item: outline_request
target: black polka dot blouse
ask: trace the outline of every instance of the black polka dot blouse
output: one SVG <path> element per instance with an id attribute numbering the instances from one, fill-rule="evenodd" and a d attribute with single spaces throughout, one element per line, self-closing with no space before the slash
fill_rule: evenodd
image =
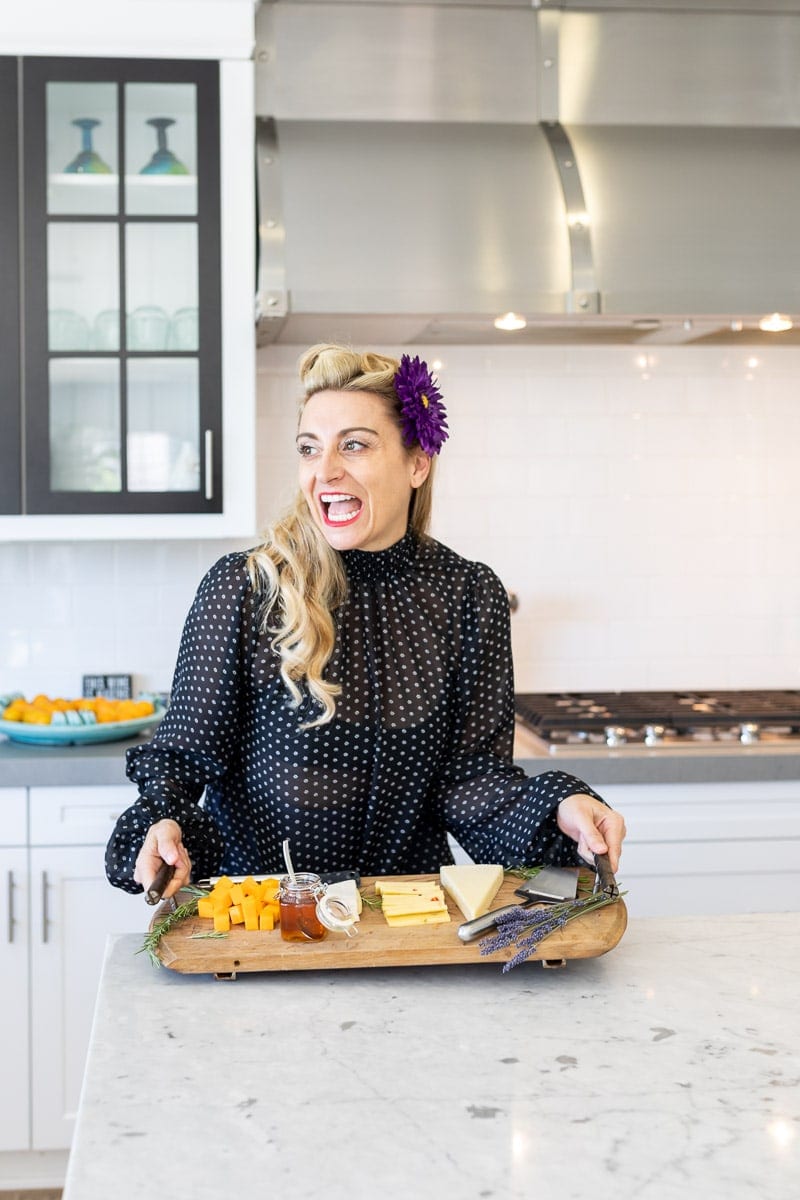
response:
<path id="1" fill-rule="evenodd" d="M 357 870 L 363 875 L 434 872 L 451 860 L 447 832 L 479 863 L 577 863 L 576 845 L 558 831 L 555 814 L 559 801 L 575 792 L 597 795 L 582 781 L 555 769 L 531 778 L 513 764 L 513 682 L 508 601 L 500 580 L 486 565 L 468 562 L 438 542 L 409 533 L 395 545 L 379 552 L 347 551 L 342 554 L 349 583 L 349 597 L 335 614 L 336 643 L 326 676 L 343 686 L 333 721 L 321 727 L 300 729 L 320 711 L 309 695 L 295 708 L 279 674 L 279 661 L 267 635 L 259 634 L 259 601 L 250 588 L 243 551 L 222 557 L 203 579 L 184 627 L 169 708 L 151 742 L 127 751 L 127 775 L 140 786 L 139 799 L 121 815 L 107 847 L 108 880 L 129 892 L 142 891 L 131 875 L 147 829 L 160 818 L 172 817 L 181 827 L 196 879 L 221 874 L 282 872 L 282 840 L 289 838 L 295 869 L 317 871 Z"/>

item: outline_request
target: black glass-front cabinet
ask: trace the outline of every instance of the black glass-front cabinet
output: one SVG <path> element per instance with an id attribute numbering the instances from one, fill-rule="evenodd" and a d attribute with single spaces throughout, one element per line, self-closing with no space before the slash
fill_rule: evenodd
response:
<path id="1" fill-rule="evenodd" d="M 214 513 L 222 510 L 219 107 L 218 66 L 207 62 L 24 58 L 0 60 L 0 116 L 4 166 L 21 164 L 21 181 L 0 172 L 0 260 L 5 300 L 0 335 L 4 366 L 0 396 L 3 424 L 1 504 L 5 513 Z"/>
<path id="2" fill-rule="evenodd" d="M 0 180 L 0 513 L 17 513 L 21 511 L 21 477 L 20 333 L 19 226 L 19 187 L 18 170 L 19 158 L 16 60 L 0 57 L 0 144 L 3 160 Z"/>

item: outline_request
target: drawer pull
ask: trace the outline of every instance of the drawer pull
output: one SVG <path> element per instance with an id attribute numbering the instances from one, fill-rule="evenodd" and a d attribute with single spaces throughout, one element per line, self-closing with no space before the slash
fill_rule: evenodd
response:
<path id="1" fill-rule="evenodd" d="M 10 869 L 7 874 L 8 927 L 7 934 L 7 940 L 10 945 L 14 942 L 14 928 L 15 924 L 14 911 L 14 880 L 13 873 Z"/>
<path id="2" fill-rule="evenodd" d="M 48 895 L 49 887 L 47 873 L 42 871 L 42 943 L 47 945 L 48 941 L 49 926 L 48 901 Z"/>

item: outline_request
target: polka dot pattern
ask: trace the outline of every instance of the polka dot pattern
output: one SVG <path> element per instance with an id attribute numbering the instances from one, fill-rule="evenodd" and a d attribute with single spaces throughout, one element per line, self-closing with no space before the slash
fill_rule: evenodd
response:
<path id="1" fill-rule="evenodd" d="M 383 552 L 347 551 L 342 554 L 349 582 L 348 598 L 336 614 L 336 645 L 326 674 L 343 687 L 332 722 L 306 731 L 299 727 L 319 712 L 310 695 L 295 709 L 280 677 L 278 657 L 258 628 L 258 600 L 250 589 L 243 552 L 222 557 L 203 579 L 184 627 L 169 709 L 150 743 L 128 750 L 127 775 L 139 785 L 139 799 L 121 815 L 108 845 L 106 862 L 109 881 L 130 892 L 142 891 L 132 878 L 135 860 L 150 824 L 166 816 L 180 823 L 195 877 L 280 871 L 282 839 L 289 838 L 297 870 L 333 871 L 355 869 L 364 874 L 433 872 L 452 859 L 445 836 L 448 830 L 477 862 L 577 862 L 575 844 L 558 831 L 554 814 L 560 800 L 575 792 L 597 794 L 571 775 L 553 769 L 531 778 L 513 764 L 513 683 L 508 602 L 502 583 L 486 565 L 466 561 L 433 539 L 417 539 L 411 532 Z"/>

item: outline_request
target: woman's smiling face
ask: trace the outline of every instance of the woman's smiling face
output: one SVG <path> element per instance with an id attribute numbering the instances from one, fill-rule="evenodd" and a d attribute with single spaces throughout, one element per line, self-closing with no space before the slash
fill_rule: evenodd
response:
<path id="1" fill-rule="evenodd" d="M 299 483 L 314 519 L 329 544 L 336 550 L 383 550 L 400 540 L 406 533 L 411 492 L 423 482 L 430 471 L 430 459 L 418 447 L 410 451 L 403 445 L 399 428 L 388 411 L 388 402 L 371 392 L 326 390 L 315 393 L 306 403 L 299 422 L 297 448 L 300 456 Z"/>

